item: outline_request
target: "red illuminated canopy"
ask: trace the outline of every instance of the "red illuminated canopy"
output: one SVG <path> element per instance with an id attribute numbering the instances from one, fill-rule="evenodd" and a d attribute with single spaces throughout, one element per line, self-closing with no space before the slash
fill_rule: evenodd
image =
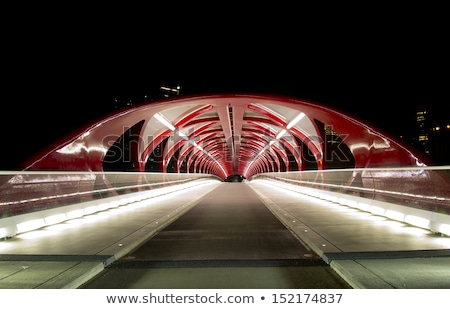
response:
<path id="1" fill-rule="evenodd" d="M 423 164 L 413 152 L 379 130 L 365 124 L 353 116 L 340 112 L 319 104 L 286 97 L 253 95 L 241 95 L 224 94 L 220 95 L 177 97 L 149 102 L 120 111 L 103 118 L 70 136 L 62 143 L 32 158 L 26 170 L 66 170 L 160 172 L 189 173 L 207 173 L 217 175 L 224 179 L 234 174 L 248 178 L 257 173 L 295 171 L 314 169 L 402 166 L 415 166 Z"/>

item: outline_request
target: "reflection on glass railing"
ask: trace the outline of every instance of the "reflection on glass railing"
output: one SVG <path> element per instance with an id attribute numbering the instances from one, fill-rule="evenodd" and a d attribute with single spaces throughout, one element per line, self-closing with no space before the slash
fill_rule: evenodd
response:
<path id="1" fill-rule="evenodd" d="M 438 167 L 378 168 L 356 169 L 321 170 L 294 172 L 264 173 L 253 176 L 251 180 L 264 178 L 277 180 L 306 187 L 358 196 L 379 201 L 383 201 L 400 205 L 427 210 L 444 214 L 450 214 L 450 166 L 440 166 Z"/>
<path id="2" fill-rule="evenodd" d="M 63 172 L 41 171 L 11 172 L 0 172 L 0 219 L 8 217 L 43 210 L 109 197 L 181 184 L 201 179 L 220 179 L 213 175 L 206 174 L 160 173 L 139 173 L 117 172 Z"/>

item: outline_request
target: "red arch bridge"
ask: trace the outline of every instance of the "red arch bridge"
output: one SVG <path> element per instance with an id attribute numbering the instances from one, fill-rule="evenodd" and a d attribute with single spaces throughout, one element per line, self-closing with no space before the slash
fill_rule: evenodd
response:
<path id="1" fill-rule="evenodd" d="M 148 102 L 113 113 L 83 127 L 62 141 L 31 157 L 23 171 L 3 171 L 0 176 L 0 267 L 7 275 L 0 279 L 0 286 L 37 287 L 78 287 L 116 265 L 132 259 L 156 267 L 170 263 L 187 268 L 215 265 L 214 269 L 239 265 L 247 269 L 284 265 L 297 266 L 304 260 L 325 262 L 349 287 L 376 288 L 429 287 L 450 287 L 448 263 L 450 244 L 450 174 L 447 166 L 427 166 L 420 156 L 400 141 L 353 116 L 319 104 L 286 97 L 224 94 L 180 97 Z M 66 265 L 63 270 L 46 273 L 30 281 L 16 279 L 31 273 L 45 262 Z M 233 281 L 261 287 L 276 285 L 292 287 L 282 278 L 250 281 L 240 279 Z M 421 274 L 410 269 L 435 262 L 435 270 L 423 267 L 429 281 L 416 279 Z M 32 266 L 20 269 L 13 268 L 25 261 Z M 154 246 L 159 236 L 158 246 L 145 251 L 147 242 Z M 299 287 L 298 281 L 290 280 L 294 287 Z M 74 275 L 66 276 L 69 267 Z"/>

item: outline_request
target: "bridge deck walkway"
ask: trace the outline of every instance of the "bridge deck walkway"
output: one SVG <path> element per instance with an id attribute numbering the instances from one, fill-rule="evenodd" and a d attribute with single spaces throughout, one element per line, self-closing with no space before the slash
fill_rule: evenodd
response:
<path id="1" fill-rule="evenodd" d="M 427 231 L 353 209 L 284 190 L 279 190 L 258 182 L 223 183 L 186 189 L 175 195 L 157 197 L 135 205 L 128 205 L 45 228 L 0 241 L 0 288 L 78 288 L 120 260 L 135 259 L 150 254 L 154 262 L 175 261 L 186 263 L 198 260 L 195 256 L 202 249 L 203 261 L 214 261 L 216 268 L 221 263 L 246 263 L 247 269 L 260 270 L 257 263 L 291 263 L 301 260 L 317 262 L 318 256 L 353 288 L 450 288 L 450 238 L 438 236 Z M 235 222 L 228 223 L 241 226 L 246 238 L 233 233 L 225 247 L 236 247 L 234 251 L 213 250 L 218 237 L 227 233 L 220 225 L 210 225 L 213 237 L 207 243 L 208 248 L 200 247 L 201 230 L 206 228 L 205 222 L 217 221 L 221 211 L 227 211 L 229 216 L 235 214 Z M 184 248 L 183 255 L 176 258 L 170 250 L 140 251 L 145 250 L 143 244 L 150 239 L 156 240 L 175 234 L 179 236 L 172 239 L 171 248 Z M 258 206 L 261 201 L 290 231 L 280 228 L 276 220 L 266 222 L 262 231 L 252 234 L 265 209 Z M 208 213 L 207 221 L 199 221 L 195 229 L 195 212 L 199 215 L 208 197 L 214 201 L 207 203 L 216 210 Z M 180 228 L 186 228 L 189 221 L 180 220 L 186 216 L 194 227 L 185 237 L 190 238 L 185 243 L 178 240 L 183 234 Z M 238 275 L 243 265 L 229 265 L 219 268 L 223 275 L 229 275 L 232 268 Z M 238 199 L 250 205 L 248 211 L 241 211 L 238 204 L 229 202 Z M 267 271 L 274 270 L 273 265 L 265 265 Z M 298 245 L 300 243 L 306 244 L 311 250 Z M 300 242 L 293 242 L 293 233 Z M 240 250 L 244 255 L 232 255 Z M 279 248 L 294 249 L 284 251 Z M 252 198 L 250 192 L 256 193 Z"/>

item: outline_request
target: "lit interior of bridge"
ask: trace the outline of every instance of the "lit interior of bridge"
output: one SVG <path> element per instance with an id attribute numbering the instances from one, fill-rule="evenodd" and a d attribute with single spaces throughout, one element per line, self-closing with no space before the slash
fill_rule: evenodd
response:
<path id="1" fill-rule="evenodd" d="M 91 255 L 100 256 L 101 268 L 125 256 L 148 239 L 189 212 L 194 206 L 222 214 L 221 210 L 236 209 L 230 217 L 216 217 L 234 223 L 244 208 L 259 205 L 268 209 L 327 263 L 366 250 L 370 252 L 428 250 L 437 255 L 449 248 L 450 223 L 448 167 L 429 167 L 413 151 L 394 138 L 352 116 L 319 104 L 283 97 L 229 94 L 170 98 L 128 107 L 85 126 L 31 158 L 25 169 L 19 172 L 0 172 L 0 226 L 1 250 L 10 254 L 47 254 L 82 256 Z M 207 198 L 206 207 L 198 206 Z M 242 181 L 242 184 L 223 183 Z"/>
<path id="2" fill-rule="evenodd" d="M 26 170 L 130 171 L 173 173 L 201 173 L 214 174 L 225 180 L 238 180 L 247 179 L 258 173 L 350 168 L 359 168 L 397 166 L 419 166 L 423 164 L 418 157 L 399 142 L 354 117 L 318 104 L 284 97 L 249 95 L 211 95 L 165 99 L 149 102 L 117 112 L 83 128 L 69 137 L 62 143 L 33 158 Z"/>

